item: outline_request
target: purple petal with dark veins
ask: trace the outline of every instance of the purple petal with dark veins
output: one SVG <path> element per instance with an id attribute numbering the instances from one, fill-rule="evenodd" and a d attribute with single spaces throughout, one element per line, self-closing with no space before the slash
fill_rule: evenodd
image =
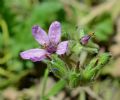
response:
<path id="1" fill-rule="evenodd" d="M 47 51 L 46 51 L 43 49 L 29 49 L 31 50 L 27 50 L 25 51 L 20 53 L 20 56 L 24 59 L 28 59 L 34 61 L 32 62 L 40 61 L 46 58 Z"/>
<path id="2" fill-rule="evenodd" d="M 56 22 L 53 22 L 50 26 L 48 34 L 50 42 L 57 44 L 60 40 L 61 36 L 61 25 L 58 21 L 54 21 Z"/>
<path id="3" fill-rule="evenodd" d="M 56 53 L 60 55 L 65 53 L 67 51 L 68 47 L 68 41 L 64 41 L 60 43 L 59 42 Z"/>
<path id="4" fill-rule="evenodd" d="M 48 45 L 49 44 L 49 40 L 47 35 L 45 31 L 37 25 L 36 25 L 32 27 L 32 33 L 36 40 L 42 45 Z"/>

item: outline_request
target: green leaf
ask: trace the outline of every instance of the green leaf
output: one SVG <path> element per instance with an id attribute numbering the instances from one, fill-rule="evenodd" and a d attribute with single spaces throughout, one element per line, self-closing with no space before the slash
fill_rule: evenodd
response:
<path id="1" fill-rule="evenodd" d="M 3 44 L 3 36 L 0 31 L 0 47 L 2 47 Z M 0 49 L 2 49 L 0 48 Z"/>
<path id="2" fill-rule="evenodd" d="M 54 73 L 54 75 L 58 77 L 59 78 L 66 78 L 69 72 L 69 70 L 67 66 L 64 61 L 63 61 L 56 55 L 52 55 L 51 58 L 52 56 L 52 60 L 50 61 L 48 61 L 48 67 L 50 71 Z"/>
<path id="3" fill-rule="evenodd" d="M 65 86 L 66 82 L 65 80 L 61 80 L 57 82 L 51 89 L 47 94 L 45 97 L 48 98 L 51 96 L 53 96 L 60 92 Z"/>

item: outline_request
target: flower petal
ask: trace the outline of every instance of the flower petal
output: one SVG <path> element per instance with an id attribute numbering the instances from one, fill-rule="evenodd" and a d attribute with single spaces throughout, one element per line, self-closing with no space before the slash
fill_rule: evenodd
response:
<path id="1" fill-rule="evenodd" d="M 32 33 L 36 40 L 42 45 L 48 45 L 49 44 L 49 40 L 47 35 L 45 31 L 37 25 L 36 25 L 32 27 Z"/>
<path id="2" fill-rule="evenodd" d="M 64 41 L 60 43 L 59 42 L 56 53 L 60 55 L 65 53 L 67 51 L 68 45 L 68 41 Z"/>
<path id="3" fill-rule="evenodd" d="M 58 21 L 54 21 L 56 22 L 53 22 L 50 26 L 48 34 L 50 42 L 57 44 L 60 40 L 61 34 L 61 25 Z"/>
<path id="4" fill-rule="evenodd" d="M 46 56 L 45 56 L 47 53 L 48 52 L 43 49 L 29 49 L 31 50 L 27 50 L 25 51 L 20 53 L 20 56 L 24 59 L 29 59 L 33 61 L 33 62 L 40 61 L 46 58 Z"/>

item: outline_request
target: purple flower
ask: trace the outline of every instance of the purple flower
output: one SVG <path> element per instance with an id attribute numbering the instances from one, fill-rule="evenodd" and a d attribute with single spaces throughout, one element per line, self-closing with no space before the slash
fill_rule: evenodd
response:
<path id="1" fill-rule="evenodd" d="M 60 42 L 61 34 L 61 24 L 57 21 L 56 21 L 52 23 L 49 28 L 48 35 L 46 33 L 43 29 L 38 26 L 37 25 L 33 26 L 32 31 L 32 33 L 35 38 L 37 42 L 43 46 L 43 49 L 35 48 L 37 49 L 31 49 L 20 53 L 20 56 L 24 59 L 29 59 L 33 61 L 33 62 L 40 61 L 44 59 L 51 54 L 56 53 L 59 55 L 60 55 L 64 54 L 67 50 L 68 46 L 68 41 L 66 41 Z"/>

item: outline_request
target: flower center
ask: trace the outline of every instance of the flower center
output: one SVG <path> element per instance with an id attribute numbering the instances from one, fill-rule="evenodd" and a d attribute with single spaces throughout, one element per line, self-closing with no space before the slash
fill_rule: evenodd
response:
<path id="1" fill-rule="evenodd" d="M 57 45 L 53 43 L 50 43 L 47 47 L 47 51 L 50 53 L 55 53 L 57 48 Z"/>

